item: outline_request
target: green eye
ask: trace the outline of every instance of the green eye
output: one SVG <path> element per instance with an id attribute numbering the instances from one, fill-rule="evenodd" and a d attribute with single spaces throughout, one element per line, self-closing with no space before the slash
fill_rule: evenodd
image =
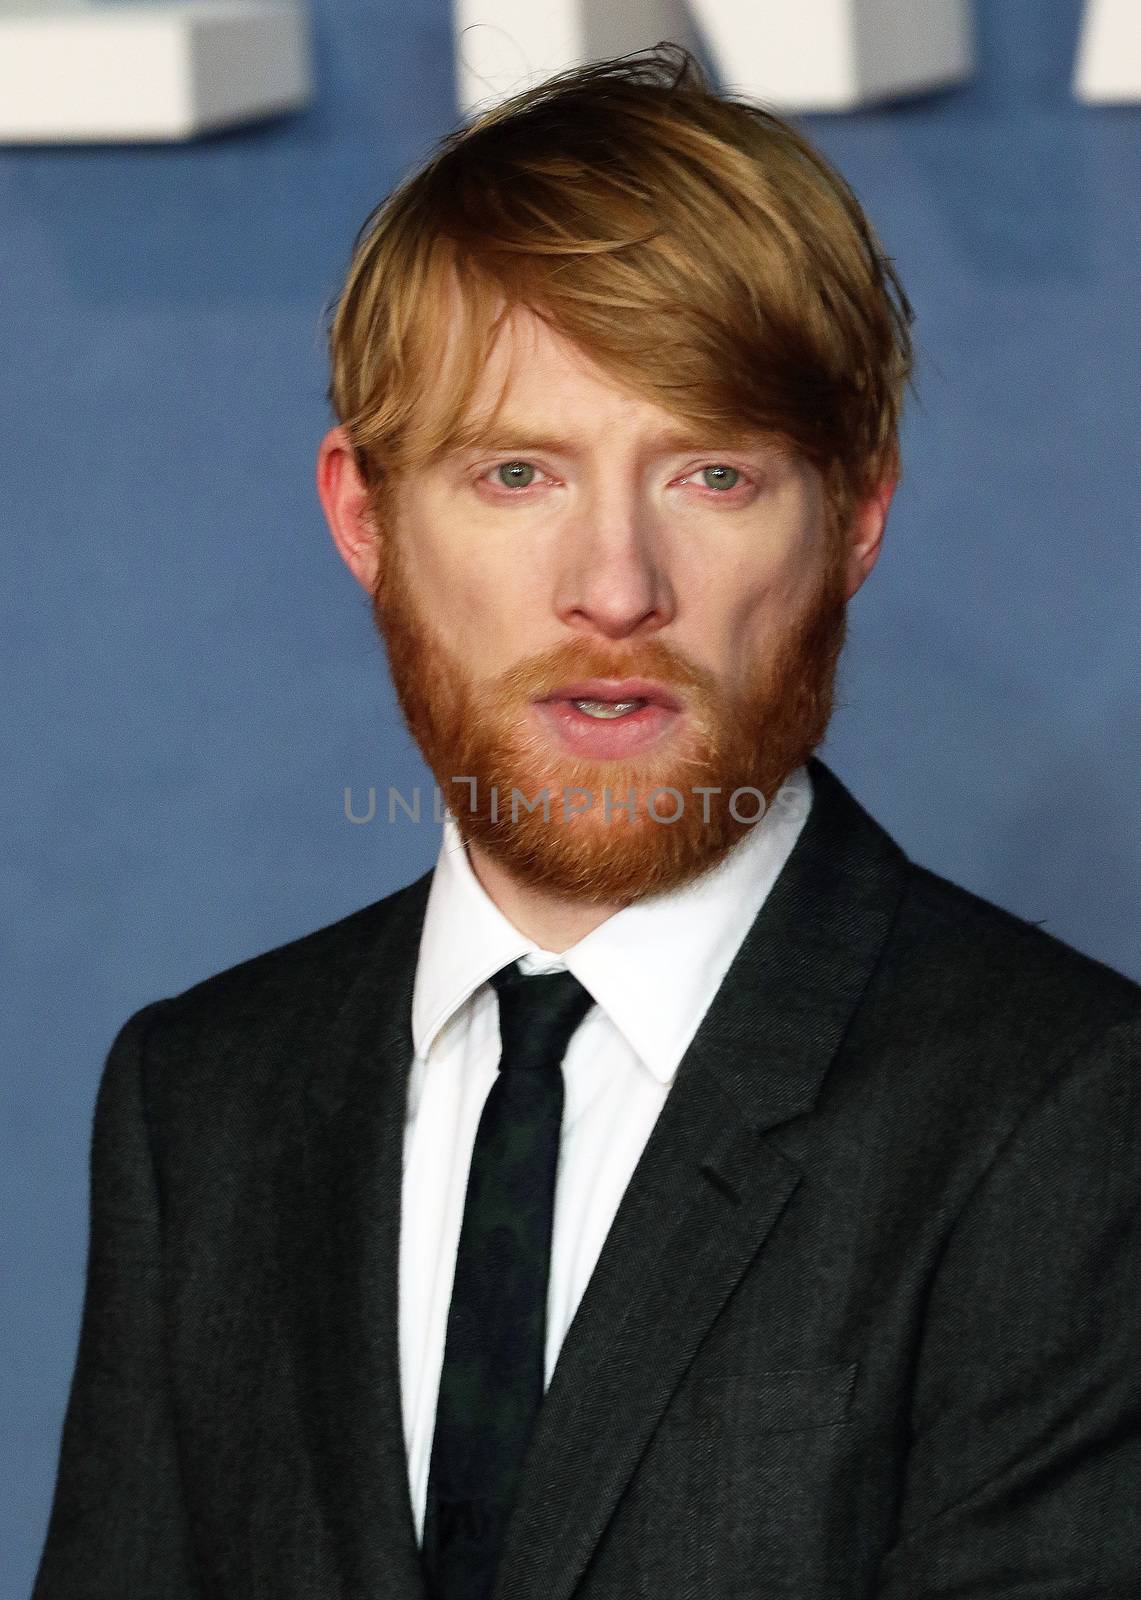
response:
<path id="1" fill-rule="evenodd" d="M 496 469 L 501 483 L 507 487 L 528 487 L 533 480 L 535 475 L 535 468 L 529 463 L 521 461 L 513 461 L 499 465 Z"/>
<path id="2" fill-rule="evenodd" d="M 713 489 L 727 490 L 735 487 L 740 475 L 737 469 L 722 465 L 716 465 L 703 469 L 703 476 L 706 486 Z"/>

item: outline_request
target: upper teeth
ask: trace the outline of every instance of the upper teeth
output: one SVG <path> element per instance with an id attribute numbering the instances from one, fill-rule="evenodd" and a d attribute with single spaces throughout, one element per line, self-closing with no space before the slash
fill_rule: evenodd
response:
<path id="1" fill-rule="evenodd" d="M 634 699 L 618 702 L 612 702 L 594 699 L 576 699 L 571 702 L 579 709 L 590 716 L 606 718 L 620 716 L 638 708 L 645 703 L 642 699 Z"/>

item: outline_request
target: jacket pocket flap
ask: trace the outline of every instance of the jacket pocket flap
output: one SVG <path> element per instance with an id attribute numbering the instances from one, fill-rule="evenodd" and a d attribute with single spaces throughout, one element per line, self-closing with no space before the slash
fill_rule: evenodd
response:
<path id="1" fill-rule="evenodd" d="M 854 1394 L 858 1363 L 795 1369 L 767 1370 L 731 1370 L 705 1376 L 700 1386 L 702 1406 L 736 1418 L 739 1424 L 755 1430 L 785 1431 L 833 1425 L 844 1421 Z"/>

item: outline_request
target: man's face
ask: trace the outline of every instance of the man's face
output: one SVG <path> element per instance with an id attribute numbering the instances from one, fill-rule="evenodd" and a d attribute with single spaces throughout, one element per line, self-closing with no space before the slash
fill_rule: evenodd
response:
<path id="1" fill-rule="evenodd" d="M 821 477 L 812 466 L 758 436 L 734 442 L 681 425 L 675 416 L 624 390 L 533 315 L 517 311 L 499 341 L 473 404 L 480 414 L 507 384 L 493 439 L 402 477 L 395 485 L 381 529 L 373 598 L 403 712 L 463 833 L 523 881 L 591 901 L 621 902 L 686 881 L 721 859 L 794 767 L 806 758 L 825 733 L 850 581 L 851 553 L 829 538 Z"/>

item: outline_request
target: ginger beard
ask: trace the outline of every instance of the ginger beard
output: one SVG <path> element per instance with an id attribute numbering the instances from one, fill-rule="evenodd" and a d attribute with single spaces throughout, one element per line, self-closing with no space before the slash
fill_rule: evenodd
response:
<path id="1" fill-rule="evenodd" d="M 373 615 L 385 645 L 401 711 L 467 844 L 475 842 L 519 881 L 589 903 L 624 903 L 678 886 L 717 865 L 767 808 L 787 776 L 810 756 L 823 737 L 831 716 L 835 673 L 847 626 L 842 553 L 833 546 L 822 582 L 803 612 L 754 666 L 742 691 L 731 697 L 713 676 L 659 638 L 616 649 L 603 640 L 577 637 L 518 663 L 491 680 L 475 680 L 418 610 L 395 539 L 389 539 L 373 594 Z M 676 692 L 685 711 L 657 746 L 626 760 L 580 758 L 559 749 L 530 712 L 530 705 L 571 680 L 592 677 L 653 677 Z"/>

